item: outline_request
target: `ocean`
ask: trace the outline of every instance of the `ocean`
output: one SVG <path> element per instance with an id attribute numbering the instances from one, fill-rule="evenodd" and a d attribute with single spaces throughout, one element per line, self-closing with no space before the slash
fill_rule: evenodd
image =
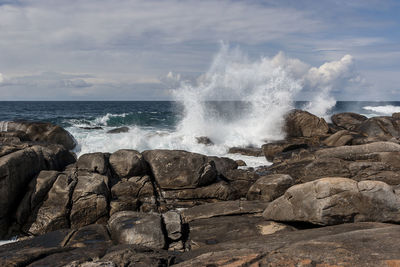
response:
<path id="1" fill-rule="evenodd" d="M 257 158 L 241 156 L 227 153 L 229 147 L 238 146 L 259 146 L 265 142 L 283 138 L 284 133 L 280 130 L 283 114 L 266 109 L 254 108 L 251 103 L 236 101 L 211 101 L 199 103 L 187 103 L 171 101 L 100 101 L 58 102 L 0 102 L 0 121 L 26 120 L 31 121 L 45 121 L 62 126 L 74 136 L 78 144 L 75 150 L 78 156 L 89 152 L 113 152 L 119 149 L 135 149 L 139 151 L 150 149 L 180 149 L 209 155 L 226 156 L 236 159 L 242 159 L 250 166 L 256 166 L 268 164 L 263 157 Z M 395 112 L 400 112 L 400 102 L 367 102 L 339 101 L 323 115 L 328 121 L 331 114 L 342 112 L 355 112 L 369 117 L 373 116 L 390 115 Z M 196 143 L 196 137 L 205 136 L 210 138 L 214 144 L 210 146 Z M 119 127 L 129 127 L 129 132 L 111 134 L 106 132 Z M 307 108 L 307 102 L 292 102 L 293 108 Z"/>

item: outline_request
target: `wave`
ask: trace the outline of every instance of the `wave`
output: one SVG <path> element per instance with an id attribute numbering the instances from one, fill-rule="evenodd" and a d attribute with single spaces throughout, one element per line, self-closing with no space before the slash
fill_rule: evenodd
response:
<path id="1" fill-rule="evenodd" d="M 400 112 L 400 106 L 386 105 L 382 106 L 367 106 L 363 107 L 363 109 L 381 114 L 386 115 L 392 115 L 393 113 Z"/>
<path id="2" fill-rule="evenodd" d="M 100 117 L 88 120 L 92 126 L 102 126 L 103 129 L 93 131 L 78 128 L 76 123 L 68 129 L 78 141 L 77 153 L 80 154 L 99 151 L 104 152 L 113 152 L 122 148 L 135 149 L 141 151 L 149 149 L 181 149 L 208 155 L 225 156 L 236 158 L 241 156 L 226 154 L 229 148 L 235 146 L 251 146 L 260 147 L 264 142 L 283 139 L 286 134 L 282 131 L 285 114 L 295 107 L 294 99 L 306 87 L 308 94 L 313 87 L 323 86 L 306 108 L 319 111 L 317 115 L 322 116 L 331 108 L 335 101 L 328 95 L 334 81 L 332 77 L 340 77 L 340 65 L 348 64 L 349 60 L 334 62 L 334 66 L 327 63 L 318 68 L 311 68 L 307 65 L 296 60 L 285 58 L 280 54 L 273 58 L 263 57 L 257 60 L 250 60 L 237 49 L 231 49 L 227 46 L 223 45 L 220 52 L 216 55 L 209 70 L 194 81 L 180 81 L 180 86 L 172 91 L 175 100 L 181 107 L 177 113 L 167 115 L 163 112 L 150 112 L 143 110 L 131 113 L 114 114 L 110 113 Z M 246 163 L 251 166 L 268 165 L 264 157 L 256 158 L 245 158 Z M 129 132 L 116 134 L 106 134 L 109 128 L 123 126 L 129 126 Z M 211 139 L 214 145 L 208 146 L 197 143 L 196 137 L 205 136 Z M 335 76 L 329 75 L 330 71 L 335 71 Z"/>

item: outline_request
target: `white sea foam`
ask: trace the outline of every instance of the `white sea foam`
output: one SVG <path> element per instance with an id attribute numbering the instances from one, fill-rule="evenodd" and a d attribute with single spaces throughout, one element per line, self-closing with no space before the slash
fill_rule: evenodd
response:
<path id="1" fill-rule="evenodd" d="M 381 115 L 392 115 L 393 113 L 400 112 L 400 106 L 386 105 L 382 106 L 367 106 L 363 107 L 363 109 L 374 112 L 378 113 Z"/>
<path id="2" fill-rule="evenodd" d="M 103 130 L 84 130 L 75 126 L 68 129 L 78 141 L 77 151 L 79 155 L 86 153 L 99 151 L 104 152 L 113 152 L 122 148 L 129 148 L 141 151 L 148 149 L 181 149 L 208 155 L 227 156 L 237 159 L 243 159 L 249 166 L 256 166 L 269 164 L 263 157 L 257 158 L 226 154 L 229 148 L 235 146 L 260 146 L 265 142 L 284 138 L 285 134 L 282 130 L 284 115 L 294 107 L 294 99 L 304 87 L 308 86 L 307 90 L 323 85 L 316 95 L 315 101 L 307 107 L 321 116 L 325 114 L 327 110 L 335 104 L 335 100 L 329 96 L 329 92 L 332 88 L 331 84 L 346 70 L 342 65 L 350 64 L 351 58 L 346 57 L 340 61 L 322 65 L 320 68 L 311 68 L 298 60 L 288 59 L 281 53 L 273 58 L 263 57 L 255 61 L 251 61 L 237 49 L 231 49 L 226 45 L 222 45 L 221 51 L 217 54 L 209 70 L 194 82 L 182 81 L 180 86 L 173 91 L 174 98 L 183 105 L 183 117 L 174 130 L 162 130 L 155 128 L 141 127 L 130 125 L 130 131 L 126 133 L 112 134 L 107 134 L 109 120 L 113 117 L 124 117 L 129 114 L 108 114 L 95 120 L 94 124 L 102 126 Z M 247 103 L 246 109 L 236 114 L 222 114 L 206 104 L 208 100 L 239 100 Z M 209 146 L 198 144 L 195 139 L 200 136 L 208 136 L 215 145 Z M 315 82 L 310 81 L 314 76 Z"/>
<path id="3" fill-rule="evenodd" d="M 7 132 L 8 130 L 8 123 L 10 122 L 6 121 L 0 121 L 0 132 Z"/>

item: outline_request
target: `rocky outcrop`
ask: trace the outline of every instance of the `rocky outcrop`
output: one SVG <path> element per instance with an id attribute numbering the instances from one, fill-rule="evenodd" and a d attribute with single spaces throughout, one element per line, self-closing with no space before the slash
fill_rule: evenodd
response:
<path id="1" fill-rule="evenodd" d="M 306 222 L 321 225 L 331 225 L 359 221 L 396 222 L 400 222 L 400 199 L 391 186 L 379 181 L 365 181 L 357 182 L 351 179 L 350 178 L 325 178 L 310 182 L 293 186 L 287 190 L 285 194 L 271 203 L 263 213 L 264 218 L 269 220 Z"/>
<path id="2" fill-rule="evenodd" d="M 287 114 L 285 120 L 285 125 L 284 129 L 288 137 L 303 137 L 322 136 L 328 133 L 329 127 L 323 118 L 319 118 L 312 114 L 308 112 L 300 110 L 294 110 Z"/>
<path id="3" fill-rule="evenodd" d="M 150 166 L 151 170 L 156 182 L 160 188 L 165 189 L 194 188 L 208 185 L 216 181 L 217 175 L 217 170 L 213 161 L 209 161 L 207 157 L 199 154 L 175 150 L 150 150 L 143 152 L 143 156 Z"/>
<path id="4" fill-rule="evenodd" d="M 245 155 L 246 156 L 260 157 L 263 156 L 263 152 L 261 148 L 251 147 L 231 147 L 230 149 L 229 147 L 228 153 Z"/>
<path id="5" fill-rule="evenodd" d="M 109 159 L 111 167 L 117 175 L 122 178 L 145 175 L 148 171 L 147 168 L 147 164 L 145 161 L 143 155 L 138 152 L 134 150 L 119 150 L 110 155 Z"/>
<path id="6" fill-rule="evenodd" d="M 332 115 L 331 118 L 333 124 L 341 128 L 351 131 L 356 130 L 359 125 L 363 122 L 367 120 L 367 117 L 364 116 L 356 113 L 347 112 L 345 113 L 340 113 Z"/>
<path id="7" fill-rule="evenodd" d="M 71 150 L 76 146 L 76 142 L 72 135 L 65 130 L 61 127 L 50 123 L 42 122 L 37 122 L 20 121 L 16 122 L 7 122 L 6 132 L 23 132 L 27 138 L 31 141 L 40 142 L 48 144 L 56 144 L 63 145 L 66 149 Z"/>
<path id="8" fill-rule="evenodd" d="M 112 134 L 124 133 L 129 132 L 129 128 L 127 127 L 121 127 L 113 129 L 112 129 L 108 131 L 107 132 L 107 133 Z"/>

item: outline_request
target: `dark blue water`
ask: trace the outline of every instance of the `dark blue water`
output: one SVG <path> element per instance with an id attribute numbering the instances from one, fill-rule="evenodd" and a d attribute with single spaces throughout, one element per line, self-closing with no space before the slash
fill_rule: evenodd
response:
<path id="1" fill-rule="evenodd" d="M 30 101 L 6 102 L 2 101 L 0 104 L 0 121 L 24 120 L 41 121 L 47 121 L 64 127 L 68 127 L 78 123 L 84 125 L 92 126 L 101 125 L 115 127 L 126 125 L 134 125 L 147 127 L 168 128 L 173 128 L 182 117 L 183 108 L 178 103 L 170 101 L 81 101 L 52 101 L 48 102 L 44 101 Z M 365 109 L 365 107 L 400 107 L 400 101 L 388 102 L 390 101 L 372 102 L 338 101 L 330 112 L 331 114 L 343 112 L 353 112 L 368 115 L 390 115 L 392 109 L 389 108 L 386 113 Z M 208 104 L 210 109 L 215 109 L 215 113 L 225 116 L 229 119 L 234 119 L 235 116 L 247 111 L 245 102 L 209 102 Z M 295 103 L 296 108 L 303 108 L 308 102 L 299 101 Z M 106 119 L 100 119 L 108 114 L 111 116 Z"/>

